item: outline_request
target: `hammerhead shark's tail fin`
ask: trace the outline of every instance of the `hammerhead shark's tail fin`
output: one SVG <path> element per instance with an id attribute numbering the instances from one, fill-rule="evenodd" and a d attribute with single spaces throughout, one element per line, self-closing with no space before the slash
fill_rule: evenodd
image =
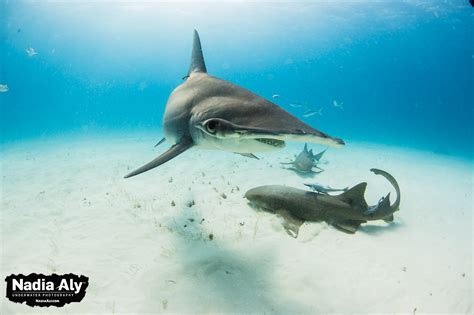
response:
<path id="1" fill-rule="evenodd" d="M 193 46 L 190 67 L 188 72 L 188 76 L 195 72 L 200 72 L 207 73 L 207 70 L 205 64 L 201 46 L 199 35 L 197 31 L 198 30 L 194 30 Z"/>
<path id="2" fill-rule="evenodd" d="M 124 178 L 128 178 L 142 173 L 152 169 L 172 159 L 185 151 L 193 146 L 194 144 L 191 138 L 184 138 L 179 142 L 174 145 L 165 152 L 153 160 L 139 168 L 124 176 Z"/>

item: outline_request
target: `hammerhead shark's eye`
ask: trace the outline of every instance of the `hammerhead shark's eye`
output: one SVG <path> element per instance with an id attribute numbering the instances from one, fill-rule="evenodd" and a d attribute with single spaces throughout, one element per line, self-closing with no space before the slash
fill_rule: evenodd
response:
<path id="1" fill-rule="evenodd" d="M 209 133 L 214 134 L 217 132 L 218 124 L 219 124 L 218 121 L 214 120 L 209 120 L 206 124 L 206 129 Z"/>

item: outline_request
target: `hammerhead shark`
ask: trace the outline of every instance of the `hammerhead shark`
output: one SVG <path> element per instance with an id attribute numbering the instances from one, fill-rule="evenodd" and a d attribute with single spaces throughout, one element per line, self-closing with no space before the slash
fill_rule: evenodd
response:
<path id="1" fill-rule="evenodd" d="M 253 188 L 246 192 L 245 196 L 250 202 L 254 206 L 279 215 L 284 219 L 283 225 L 289 235 L 296 238 L 300 227 L 306 221 L 325 221 L 342 231 L 348 233 L 355 233 L 359 226 L 367 221 L 378 220 L 383 220 L 387 222 L 394 221 L 393 213 L 399 210 L 400 200 L 400 189 L 398 184 L 394 177 L 385 171 L 378 169 L 371 169 L 371 171 L 386 178 L 393 186 L 397 194 L 395 202 L 390 205 L 390 192 L 374 206 L 368 206 L 364 196 L 367 184 L 363 182 L 340 194 L 335 196 L 278 185 L 270 185 Z"/>
<path id="2" fill-rule="evenodd" d="M 285 140 L 318 143 L 333 146 L 339 146 L 344 145 L 344 141 L 338 138 L 334 138 L 306 124 L 275 104 L 243 88 L 208 74 L 203 55 L 199 35 L 195 29 L 194 35 L 191 62 L 185 82 L 178 86 L 171 94 L 167 102 L 163 118 L 163 128 L 166 140 L 174 143 L 168 150 L 150 162 L 126 175 L 125 178 L 134 176 L 154 168 L 174 158 L 192 147 L 229 151 L 249 156 L 253 153 L 267 151 L 281 148 L 285 146 Z"/>

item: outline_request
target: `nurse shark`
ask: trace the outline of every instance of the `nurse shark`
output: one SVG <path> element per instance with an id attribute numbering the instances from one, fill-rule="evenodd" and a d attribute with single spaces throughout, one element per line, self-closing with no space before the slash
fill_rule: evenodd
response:
<path id="1" fill-rule="evenodd" d="M 365 200 L 364 196 L 367 184 L 364 182 L 357 185 L 339 195 L 331 195 L 318 193 L 280 185 L 269 185 L 257 187 L 249 190 L 245 194 L 251 205 L 279 215 L 284 218 L 284 226 L 288 234 L 296 238 L 300 227 L 305 221 L 325 221 L 342 231 L 349 233 L 355 233 L 360 225 L 369 221 L 380 220 L 391 222 L 394 218 L 393 213 L 399 210 L 401 195 L 399 185 L 393 176 L 382 170 L 373 168 L 371 171 L 376 174 L 385 177 L 392 185 L 396 192 L 396 198 L 393 204 L 390 203 L 390 192 L 375 205 L 369 206 Z"/>

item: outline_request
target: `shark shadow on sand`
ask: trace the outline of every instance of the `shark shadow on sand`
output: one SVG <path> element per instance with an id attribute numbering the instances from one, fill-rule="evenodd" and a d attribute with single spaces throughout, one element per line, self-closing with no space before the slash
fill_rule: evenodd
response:
<path id="1" fill-rule="evenodd" d="M 260 313 L 304 314 L 313 312 L 310 308 L 290 300 L 279 292 L 272 283 L 275 256 L 273 248 L 268 247 L 254 255 L 244 254 L 228 247 L 225 242 L 236 242 L 222 239 L 220 234 L 213 236 L 212 241 L 208 236 L 213 232 L 206 227 L 206 221 L 199 223 L 199 219 L 194 221 L 194 228 L 189 225 L 189 210 L 183 209 L 178 216 L 173 218 L 172 231 L 175 242 L 173 243 L 174 261 L 173 265 L 175 272 L 180 274 L 182 280 L 170 285 L 173 297 L 167 299 L 169 311 L 173 311 L 173 303 L 195 305 L 194 312 L 207 313 L 237 313 L 241 314 Z M 156 299 L 163 298 L 151 290 L 147 295 Z M 156 279 L 158 283 L 165 279 Z M 181 312 L 178 305 L 177 313 Z M 192 207 L 199 207 L 199 203 Z"/>
<path id="2" fill-rule="evenodd" d="M 158 311 L 162 310 L 173 313 L 180 313 L 187 312 L 212 314 L 216 313 L 251 314 L 257 313 L 306 314 L 314 313 L 313 307 L 299 303 L 284 295 L 278 288 L 282 284 L 276 280 L 275 261 L 277 256 L 274 247 L 262 245 L 258 249 L 252 249 L 241 252 L 230 245 L 235 243 L 235 238 L 230 234 L 213 231 L 207 219 L 202 221 L 203 215 L 207 212 L 204 207 L 200 209 L 202 203 L 198 201 L 191 208 L 183 207 L 175 213 L 160 220 L 165 237 L 170 238 L 171 242 L 166 243 L 165 257 L 159 255 L 152 268 L 148 268 L 147 281 L 152 284 L 144 293 L 144 299 L 151 302 Z M 166 271 L 165 276 L 155 277 L 156 273 L 163 275 L 163 267 Z M 250 225 L 244 225 L 243 229 L 250 228 Z M 161 303 L 166 300 L 166 309 Z M 239 225 L 239 221 L 235 221 L 235 225 Z M 166 278 L 166 272 L 171 275 Z M 171 231 L 169 235 L 165 230 Z M 189 222 L 192 217 L 194 222 Z M 252 237 L 248 235 L 243 237 Z"/>

